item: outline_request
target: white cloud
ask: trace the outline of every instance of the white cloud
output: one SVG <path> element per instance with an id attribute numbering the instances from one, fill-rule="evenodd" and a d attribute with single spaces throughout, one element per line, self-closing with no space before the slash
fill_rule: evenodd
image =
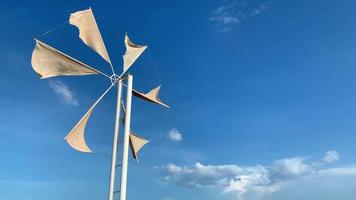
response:
<path id="1" fill-rule="evenodd" d="M 248 18 L 256 16 L 260 14 L 264 11 L 268 9 L 268 4 L 270 3 L 264 3 L 255 5 L 250 2 L 245 1 L 233 0 L 229 0 L 225 1 L 221 1 L 221 4 L 217 8 L 212 11 L 212 15 L 208 18 L 213 24 L 217 32 L 226 32 L 232 29 L 234 25 L 235 25 Z"/>
<path id="2" fill-rule="evenodd" d="M 255 16 L 260 14 L 264 11 L 268 9 L 268 6 L 265 4 L 261 4 L 259 5 L 255 8 L 253 9 L 250 15 L 253 16 Z"/>
<path id="3" fill-rule="evenodd" d="M 232 26 L 239 23 L 243 16 L 241 15 L 242 13 L 239 14 L 234 12 L 239 8 L 236 7 L 242 7 L 245 5 L 241 5 L 236 1 L 229 1 L 231 2 L 224 3 L 217 8 L 212 12 L 212 16 L 208 19 L 212 22 L 213 22 L 216 27 L 217 30 L 222 31 L 226 31 L 230 30 Z"/>
<path id="4" fill-rule="evenodd" d="M 339 155 L 337 151 L 333 150 L 329 151 L 327 151 L 324 156 L 324 157 L 317 161 L 313 163 L 312 164 L 316 166 L 323 165 L 325 164 L 334 162 L 339 160 Z"/>
<path id="5" fill-rule="evenodd" d="M 172 129 L 168 132 L 168 138 L 173 141 L 179 142 L 183 140 L 182 133 L 181 135 L 180 131 L 174 128 Z"/>
<path id="6" fill-rule="evenodd" d="M 69 105 L 78 105 L 78 102 L 74 95 L 74 92 L 70 90 L 66 84 L 59 80 L 50 80 L 49 83 L 50 88 L 63 100 L 63 102 Z"/>
<path id="7" fill-rule="evenodd" d="M 275 179 L 286 180 L 297 178 L 302 176 L 307 175 L 314 173 L 314 170 L 312 166 L 306 163 L 305 162 L 305 158 L 301 157 L 294 157 L 292 158 L 288 158 L 280 160 L 275 161 L 271 167 L 269 168 L 271 173 L 271 177 Z"/>
<path id="8" fill-rule="evenodd" d="M 336 161 L 339 160 L 339 155 L 337 151 L 333 150 L 332 151 L 328 151 L 324 157 L 322 158 L 321 162 L 326 163 L 331 163 Z"/>
<path id="9" fill-rule="evenodd" d="M 302 157 L 293 157 L 274 161 L 271 165 L 267 166 L 258 165 L 254 166 L 226 165 L 204 165 L 200 163 L 197 163 L 192 166 L 179 166 L 172 163 L 159 167 L 161 171 L 165 181 L 173 183 L 183 187 L 208 188 L 218 188 L 224 193 L 234 193 L 237 199 L 244 199 L 246 194 L 252 194 L 255 196 L 260 196 L 263 200 L 263 195 L 270 194 L 279 190 L 284 186 L 293 181 L 297 181 L 303 178 L 330 175 L 356 175 L 356 167 L 344 168 L 324 168 L 325 164 L 334 162 L 338 160 L 339 156 L 336 151 L 328 151 L 323 158 L 316 162 L 308 162 L 306 158 Z M 318 162 L 318 166 L 314 164 Z"/>

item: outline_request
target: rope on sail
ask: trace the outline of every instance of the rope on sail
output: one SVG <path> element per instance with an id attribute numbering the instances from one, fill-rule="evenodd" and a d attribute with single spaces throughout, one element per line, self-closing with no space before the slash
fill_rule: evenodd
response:
<path id="1" fill-rule="evenodd" d="M 158 122 L 153 132 L 153 136 L 156 137 L 158 136 L 159 132 L 164 121 L 168 116 L 168 115 L 170 111 L 170 109 L 166 109 L 165 113 Z"/>
<path id="2" fill-rule="evenodd" d="M 159 84 L 162 84 L 162 81 L 158 72 L 158 68 L 154 60 L 152 55 L 151 50 L 150 48 L 147 48 L 149 53 L 150 61 L 155 73 L 156 79 L 158 80 Z M 167 100 L 167 98 L 165 94 L 163 92 L 162 94 L 165 100 Z"/>
<path id="3" fill-rule="evenodd" d="M 54 26 L 47 31 L 46 31 L 35 36 L 35 38 L 39 38 L 41 36 L 45 36 L 51 32 L 55 30 L 56 30 L 61 27 L 66 23 L 68 23 L 68 20 L 64 20 L 64 21 L 60 23 L 55 26 Z"/>
<path id="4" fill-rule="evenodd" d="M 151 64 L 154 70 L 156 78 L 159 82 L 159 84 L 162 84 L 162 81 L 159 74 L 157 65 L 156 64 L 152 55 L 152 53 L 151 48 L 148 48 L 149 55 Z M 170 109 L 166 109 L 165 113 L 158 122 L 154 130 L 153 134 L 154 138 L 155 136 L 156 138 L 159 133 L 159 131 L 163 122 L 167 117 L 170 111 Z M 162 95 L 165 100 L 169 100 L 163 91 Z"/>
<path id="5" fill-rule="evenodd" d="M 154 129 L 153 133 L 153 137 L 157 137 L 157 136 L 159 133 L 159 131 L 163 122 L 167 117 L 170 111 L 170 109 L 166 109 L 165 113 L 164 114 L 161 118 L 156 124 L 157 124 L 155 128 Z M 148 51 L 150 56 L 150 60 L 151 64 L 154 69 L 156 78 L 160 85 L 162 82 L 160 76 L 158 72 L 158 69 L 154 61 L 153 57 L 151 53 L 151 51 L 148 47 Z M 164 93 L 162 93 L 162 95 L 166 100 L 168 99 Z M 122 85 L 125 87 L 127 87 L 127 85 L 125 84 Z"/>

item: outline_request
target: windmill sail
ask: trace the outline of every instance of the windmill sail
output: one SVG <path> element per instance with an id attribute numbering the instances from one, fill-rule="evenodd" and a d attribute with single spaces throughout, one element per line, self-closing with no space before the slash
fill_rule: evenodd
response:
<path id="1" fill-rule="evenodd" d="M 98 71 L 83 63 L 71 57 L 48 45 L 40 41 L 35 39 L 36 45 L 33 51 L 32 56 L 31 63 L 33 68 L 41 77 L 41 79 L 57 76 L 85 75 L 98 74 Z"/>
<path id="2" fill-rule="evenodd" d="M 138 161 L 138 153 L 141 148 L 146 144 L 149 142 L 149 141 L 141 137 L 134 133 L 130 130 L 129 140 L 133 158 L 137 161 Z M 125 110 L 124 104 L 122 101 L 122 110 L 125 117 L 126 108 Z M 123 118 L 122 121 L 123 125 L 125 125 L 125 118 Z"/>
<path id="3" fill-rule="evenodd" d="M 77 124 L 70 132 L 65 138 L 65 141 L 73 148 L 79 151 L 87 153 L 91 153 L 92 151 L 88 146 L 85 141 L 85 135 L 84 137 L 85 129 L 86 125 L 94 108 L 95 107 L 93 107 L 89 109 L 89 110 L 81 119 Z"/>
<path id="4" fill-rule="evenodd" d="M 131 131 L 129 136 L 130 140 L 130 145 L 132 153 L 133 156 L 136 161 L 138 161 L 138 153 L 143 146 L 149 142 L 149 141 L 137 135 Z"/>
<path id="5" fill-rule="evenodd" d="M 125 54 L 123 56 L 123 73 L 125 73 L 137 59 L 143 52 L 147 47 L 148 46 L 138 45 L 133 43 L 126 34 L 124 42 L 125 42 L 126 50 Z"/>
<path id="6" fill-rule="evenodd" d="M 109 63 L 111 64 L 111 62 L 104 43 L 101 35 L 91 8 L 84 10 L 75 12 L 70 15 L 69 23 L 75 26 L 79 29 L 79 36 L 82 41 L 89 47 L 93 49 L 95 51 L 105 60 Z"/>
<path id="7" fill-rule="evenodd" d="M 73 148 L 79 151 L 87 153 L 91 153 L 92 151 L 88 146 L 85 141 L 85 131 L 86 125 L 91 115 L 91 114 L 95 107 L 113 86 L 113 83 L 99 98 L 92 106 L 69 133 L 65 138 L 65 141 Z"/>
<path id="8" fill-rule="evenodd" d="M 159 86 L 153 89 L 147 93 L 145 94 L 139 92 L 135 90 L 133 90 L 133 95 L 144 100 L 158 104 L 163 106 L 169 108 L 169 106 L 165 104 L 160 100 L 158 96 L 159 95 L 160 87 L 161 87 L 159 84 Z"/>

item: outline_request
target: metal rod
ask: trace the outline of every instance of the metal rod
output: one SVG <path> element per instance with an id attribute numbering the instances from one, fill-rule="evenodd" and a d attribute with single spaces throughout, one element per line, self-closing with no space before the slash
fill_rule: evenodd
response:
<path id="1" fill-rule="evenodd" d="M 117 144 L 119 133 L 120 115 L 121 111 L 121 107 L 122 89 L 122 82 L 120 79 L 118 82 L 118 88 L 117 103 L 116 112 L 115 125 L 113 142 L 112 157 L 112 161 L 110 178 L 109 193 L 109 200 L 113 200 L 114 194 L 115 183 L 116 171 L 117 151 Z"/>
<path id="2" fill-rule="evenodd" d="M 133 79 L 132 75 L 129 74 L 127 77 L 127 88 L 126 107 L 125 118 L 124 139 L 123 143 L 122 164 L 121 178 L 120 193 L 120 200 L 126 200 L 126 193 L 127 181 L 128 161 L 129 140 L 130 129 L 131 113 L 132 88 L 132 85 Z"/>

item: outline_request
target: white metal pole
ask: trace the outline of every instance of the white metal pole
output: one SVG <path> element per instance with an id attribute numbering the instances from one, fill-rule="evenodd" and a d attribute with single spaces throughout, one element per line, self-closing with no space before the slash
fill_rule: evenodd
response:
<path id="1" fill-rule="evenodd" d="M 128 159 L 129 141 L 131 113 L 131 109 L 132 91 L 132 85 L 133 79 L 132 75 L 129 74 L 127 77 L 127 88 L 126 107 L 125 118 L 124 139 L 123 143 L 122 164 L 121 180 L 120 193 L 120 200 L 126 200 L 126 195 L 127 179 Z"/>
<path id="2" fill-rule="evenodd" d="M 122 88 L 122 80 L 118 80 L 118 85 L 117 104 L 116 111 L 115 126 L 113 143 L 112 156 L 111 174 L 110 176 L 109 195 L 109 200 L 113 200 L 114 194 L 116 171 L 117 151 L 118 140 L 119 132 L 120 117 L 121 109 Z"/>

